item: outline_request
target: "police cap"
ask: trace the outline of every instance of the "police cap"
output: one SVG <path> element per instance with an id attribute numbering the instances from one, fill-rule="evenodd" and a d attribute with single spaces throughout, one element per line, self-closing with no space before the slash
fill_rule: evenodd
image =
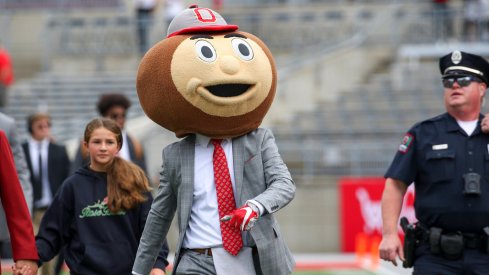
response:
<path id="1" fill-rule="evenodd" d="M 462 75 L 474 76 L 480 79 L 489 87 L 489 63 L 487 60 L 480 56 L 460 51 L 454 51 L 440 58 L 439 62 L 439 66 L 442 78 L 446 78 L 452 76 L 458 76 Z"/>

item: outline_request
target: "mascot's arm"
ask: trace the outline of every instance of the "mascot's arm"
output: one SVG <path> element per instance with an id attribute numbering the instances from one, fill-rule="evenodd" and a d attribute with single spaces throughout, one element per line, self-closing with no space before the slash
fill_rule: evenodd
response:
<path id="1" fill-rule="evenodd" d="M 288 170 L 279 153 L 275 141 L 274 137 L 270 130 L 264 129 L 263 139 L 261 145 L 261 151 L 265 180 L 266 190 L 255 198 L 247 201 L 245 205 L 237 209 L 228 215 L 224 216 L 221 220 L 231 222 L 235 227 L 239 227 L 242 231 L 251 229 L 259 217 L 267 213 L 272 213 L 277 211 L 288 204 L 293 198 L 295 194 L 295 185 Z"/>

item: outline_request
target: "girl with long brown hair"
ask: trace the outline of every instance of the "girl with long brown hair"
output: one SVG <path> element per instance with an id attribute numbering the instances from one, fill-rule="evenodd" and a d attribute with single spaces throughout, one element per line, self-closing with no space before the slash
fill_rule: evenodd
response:
<path id="1" fill-rule="evenodd" d="M 65 260 L 72 274 L 130 274 L 140 239 L 152 201 L 149 184 L 144 172 L 137 166 L 117 156 L 123 142 L 120 128 L 112 120 L 105 118 L 96 118 L 89 122 L 85 129 L 84 144 L 90 155 L 90 161 L 88 165 L 80 168 L 64 182 L 42 220 L 39 232 L 36 238 L 36 242 L 41 262 L 48 261 L 57 254 L 62 247 L 66 247 L 64 251 Z M 164 270 L 167 265 L 168 246 L 164 241 L 151 275 L 164 274 Z"/>

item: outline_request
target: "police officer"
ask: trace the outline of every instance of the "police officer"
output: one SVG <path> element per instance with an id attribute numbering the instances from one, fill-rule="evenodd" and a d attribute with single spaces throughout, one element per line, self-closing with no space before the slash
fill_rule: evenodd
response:
<path id="1" fill-rule="evenodd" d="M 489 274 L 489 258 L 486 231 L 489 235 L 489 136 L 481 131 L 481 105 L 489 83 L 489 62 L 480 56 L 460 51 L 455 51 L 439 59 L 439 66 L 442 76 L 446 113 L 416 124 L 406 133 L 390 166 L 385 175 L 386 181 L 382 198 L 383 239 L 380 245 L 380 257 L 397 265 L 396 258 L 404 260 L 406 256 L 398 234 L 398 224 L 403 198 L 408 186 L 414 182 L 416 195 L 415 200 L 415 211 L 417 219 L 417 243 L 414 255 L 414 274 Z"/>

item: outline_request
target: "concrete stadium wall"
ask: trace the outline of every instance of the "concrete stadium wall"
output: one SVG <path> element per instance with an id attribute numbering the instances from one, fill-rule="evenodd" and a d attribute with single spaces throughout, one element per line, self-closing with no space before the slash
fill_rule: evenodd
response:
<path id="1" fill-rule="evenodd" d="M 338 252 L 340 248 L 340 242 L 341 236 L 339 223 L 340 221 L 338 188 L 337 187 L 337 178 L 333 177 L 307 178 L 294 177 L 297 186 L 296 195 L 294 199 L 291 203 L 276 214 L 282 230 L 290 249 L 295 253 L 313 253 Z"/>

